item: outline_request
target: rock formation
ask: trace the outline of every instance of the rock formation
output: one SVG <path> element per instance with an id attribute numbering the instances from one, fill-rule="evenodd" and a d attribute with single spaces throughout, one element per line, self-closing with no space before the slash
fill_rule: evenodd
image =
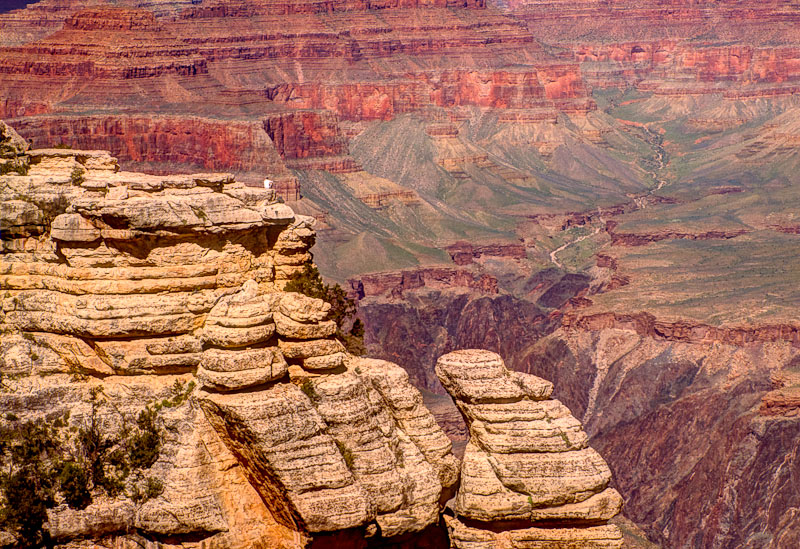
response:
<path id="1" fill-rule="evenodd" d="M 3 123 L 0 156 L 9 173 L 0 176 L 2 247 L 0 278 L 2 297 L 0 367 L 3 383 L 0 404 L 8 422 L 40 419 L 69 411 L 69 424 L 77 430 L 96 420 L 113 434 L 121 421 L 146 406 L 157 411 L 163 439 L 158 457 L 147 471 L 163 485 L 163 491 L 142 502 L 129 476 L 123 491 L 107 497 L 93 488 L 93 504 L 80 510 L 60 502 L 48 512 L 47 531 L 60 544 L 87 537 L 112 546 L 158 541 L 207 543 L 217 547 L 299 547 L 319 537 L 359 548 L 368 536 L 390 538 L 417 533 L 438 522 L 440 509 L 458 479 L 458 466 L 450 444 L 401 368 L 388 362 L 352 357 L 333 336 L 336 327 L 324 301 L 282 291 L 285 284 L 311 260 L 312 222 L 276 200 L 273 190 L 249 188 L 225 174 L 158 176 L 121 171 L 108 152 L 65 149 L 32 149 Z M 98 409 L 98 393 L 107 405 Z"/>
<path id="2" fill-rule="evenodd" d="M 631 318 L 626 322 L 557 330 L 535 344 L 524 370 L 546 377 L 560 376 L 557 394 L 583 423 L 594 447 L 603 455 L 612 469 L 615 485 L 625 497 L 625 515 L 643 526 L 649 537 L 663 547 L 683 547 L 689 545 L 732 547 L 760 546 L 775 549 L 794 547 L 799 524 L 795 510 L 800 503 L 797 487 L 800 438 L 797 391 L 797 367 L 800 362 L 800 349 L 789 340 L 664 338 L 641 330 Z"/>
<path id="3" fill-rule="evenodd" d="M 455 516 L 446 516 L 452 543 L 456 548 L 489 549 L 504 547 L 519 549 L 546 547 L 563 548 L 571 547 L 622 548 L 622 534 L 616 526 L 606 523 L 621 510 L 622 499 L 617 491 L 609 487 L 611 472 L 602 457 L 587 445 L 587 437 L 580 424 L 563 404 L 551 398 L 553 384 L 535 376 L 507 370 L 499 354 L 480 350 L 462 350 L 446 354 L 437 361 L 436 372 L 442 384 L 454 399 L 468 426 L 470 435 L 463 459 L 460 484 L 452 509 Z"/>

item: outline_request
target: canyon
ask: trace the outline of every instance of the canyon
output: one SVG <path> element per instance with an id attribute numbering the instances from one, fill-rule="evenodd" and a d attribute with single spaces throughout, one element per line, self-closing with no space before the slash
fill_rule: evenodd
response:
<path id="1" fill-rule="evenodd" d="M 295 214 L 271 189 L 249 188 L 226 173 L 203 173 L 163 176 L 124 171 L 107 151 L 33 149 L 8 126 L 0 122 L 0 160 L 9 170 L 0 177 L 2 239 L 0 345 L 2 425 L 4 470 L 1 533 L 3 546 L 106 547 L 355 547 L 475 547 L 498 549 L 510 542 L 520 549 L 555 543 L 565 547 L 622 547 L 623 532 L 609 521 L 619 513 L 623 499 L 612 487 L 609 465 L 590 446 L 581 425 L 563 404 L 551 398 L 553 384 L 532 375 L 509 371 L 494 352 L 474 350 L 442 356 L 440 376 L 472 422 L 474 465 L 462 464 L 404 369 L 390 362 L 351 355 L 337 337 L 331 303 L 290 290 L 290 284 L 311 265 L 314 218 Z M 475 516 L 488 485 L 494 504 L 490 515 Z M 18 479 L 26 483 L 28 501 L 12 499 Z M 523 522 L 505 533 L 493 529 L 505 520 Z M 520 428 L 514 418 L 521 412 L 530 425 Z M 495 474 L 491 462 L 504 461 Z M 489 458 L 478 447 L 491 448 Z M 457 504 L 444 510 L 455 495 Z"/>
<path id="2" fill-rule="evenodd" d="M 281 199 L 317 230 L 313 259 L 327 279 L 341 283 L 357 302 L 369 356 L 399 364 L 423 396 L 461 458 L 474 437 L 435 372 L 438 357 L 463 348 L 497 351 L 509 369 L 554 381 L 554 394 L 584 426 L 589 442 L 606 459 L 625 504 L 623 513 L 662 547 L 793 547 L 798 544 L 797 458 L 798 223 L 800 152 L 800 10 L 795 2 L 578 0 L 331 2 L 244 0 L 42 0 L 0 14 L 0 116 L 33 144 L 43 162 L 109 162 L 106 155 L 79 157 L 69 151 L 108 150 L 124 171 L 144 172 L 192 193 L 236 184 L 242 198 L 272 179 L 271 200 Z M 185 375 L 201 362 L 114 348 L 101 356 L 115 364 L 177 364 L 171 375 Z M 53 230 L 31 207 L 15 203 L 18 223 L 2 228 L 3 234 L 45 234 Z M 513 528 L 490 534 L 445 512 L 444 522 L 476 543 L 511 543 Z M 179 173 L 231 171 L 231 179 L 176 183 Z M 308 246 L 291 261 L 277 253 L 274 272 L 291 273 Z M 202 365 L 209 388 L 233 377 Z M 192 228 L 215 223 L 183 209 Z M 39 200 L 38 182 L 19 192 Z M 69 352 L 92 356 L 81 343 L 72 342 Z M 75 218 L 69 230 L 95 232 Z M 233 403 L 212 404 L 234 418 Z M 211 284 L 204 273 L 190 283 Z M 625 544 L 642 534 L 625 531 Z"/>

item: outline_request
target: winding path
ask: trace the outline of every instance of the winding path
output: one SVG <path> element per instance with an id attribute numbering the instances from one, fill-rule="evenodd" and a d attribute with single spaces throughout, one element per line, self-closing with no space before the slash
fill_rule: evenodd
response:
<path id="1" fill-rule="evenodd" d="M 553 264 L 560 269 L 563 269 L 563 265 L 557 260 L 557 254 L 564 250 L 569 246 L 576 244 L 584 240 L 589 237 L 598 234 L 602 230 L 605 224 L 601 218 L 601 225 L 595 228 L 593 232 L 576 238 L 575 240 L 569 241 L 550 253 L 550 259 Z"/>
<path id="2" fill-rule="evenodd" d="M 665 153 L 660 143 L 660 136 L 644 125 L 640 127 L 648 134 L 647 142 L 655 151 L 659 166 L 656 170 L 647 172 L 658 182 L 657 187 L 640 196 L 638 196 L 633 199 L 639 208 L 645 208 L 647 204 L 646 198 L 666 185 L 668 181 L 659 177 L 658 172 L 666 168 L 667 163 L 664 160 Z M 586 239 L 599 233 L 605 226 L 605 221 L 600 217 L 601 226 L 595 228 L 593 232 L 579 237 L 562 245 L 550 253 L 550 260 L 558 269 L 563 269 L 563 265 L 557 260 L 557 255 L 569 246 L 576 244 Z M 598 208 L 598 214 L 603 213 Z"/>

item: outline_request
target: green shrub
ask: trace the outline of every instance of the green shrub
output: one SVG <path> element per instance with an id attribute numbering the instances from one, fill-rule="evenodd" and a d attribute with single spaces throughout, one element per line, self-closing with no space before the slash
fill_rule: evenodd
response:
<path id="1" fill-rule="evenodd" d="M 73 168 L 73 169 L 70 175 L 70 181 L 72 185 L 81 185 L 85 180 L 84 175 L 86 171 L 82 168 L 77 166 Z"/>
<path id="2" fill-rule="evenodd" d="M 91 495 L 88 488 L 89 484 L 89 476 L 85 469 L 78 463 L 74 461 L 67 461 L 63 465 L 59 474 L 58 478 L 60 489 L 66 503 L 71 507 L 77 509 L 85 509 L 91 502 Z"/>
<path id="3" fill-rule="evenodd" d="M 92 503 L 92 492 L 101 491 L 113 498 L 123 494 L 127 486 L 134 485 L 130 497 L 139 502 L 158 496 L 165 488 L 157 478 L 148 477 L 140 488 L 128 478 L 141 479 L 141 471 L 148 469 L 157 461 L 163 443 L 157 410 L 149 405 L 140 411 L 135 421 L 115 408 L 105 414 L 117 414 L 122 428 L 114 432 L 107 432 L 107 425 L 118 422 L 101 422 L 100 409 L 107 405 L 100 388 L 91 391 L 91 413 L 78 425 L 69 425 L 69 414 L 55 414 L 33 421 L 20 422 L 13 413 L 6 413 L 0 425 L 0 528 L 15 533 L 20 547 L 38 547 L 49 543 L 43 526 L 47 519 L 46 510 L 62 500 L 73 509 L 84 509 Z M 173 392 L 173 402 L 184 403 L 194 384 L 177 384 Z"/>
<path id="4" fill-rule="evenodd" d="M 139 486 L 138 484 L 134 484 L 132 488 L 129 496 L 131 500 L 138 504 L 143 503 L 150 499 L 157 497 L 163 493 L 164 489 L 162 481 L 154 477 L 147 477 L 143 486 Z"/>
<path id="5" fill-rule="evenodd" d="M 23 176 L 28 174 L 28 168 L 27 164 L 19 163 L 13 161 L 0 164 L 0 175 L 4 175 L 12 173 Z"/>
<path id="6" fill-rule="evenodd" d="M 151 467 L 155 462 L 159 456 L 161 445 L 161 436 L 157 425 L 156 424 L 157 412 L 149 407 L 141 411 L 137 419 L 137 424 L 138 430 L 132 434 L 129 440 L 129 449 L 130 463 L 133 468 L 140 469 L 145 469 Z"/>
<path id="7" fill-rule="evenodd" d="M 44 420 L 21 422 L 16 421 L 11 425 L 3 425 L 0 429 L 0 457 L 9 464 L 5 472 L 0 473 L 0 487 L 4 500 L 0 512 L 0 528 L 17 532 L 21 547 L 37 547 L 46 542 L 46 536 L 41 527 L 47 519 L 46 509 L 55 505 L 56 479 L 57 475 L 52 463 L 59 458 L 60 439 L 57 430 L 50 421 Z"/>
<path id="8" fill-rule="evenodd" d="M 349 470 L 353 468 L 354 458 L 352 451 L 348 448 L 340 441 L 336 440 L 336 444 L 338 449 L 342 456 Z"/>
<path id="9" fill-rule="evenodd" d="M 345 346 L 349 353 L 359 356 L 365 354 L 366 350 L 363 343 L 364 329 L 363 323 L 358 319 L 352 320 L 356 312 L 356 305 L 354 300 L 347 297 L 345 290 L 339 284 L 329 285 L 324 283 L 317 267 L 308 262 L 301 273 L 286 284 L 285 291 L 301 293 L 310 297 L 321 299 L 331 304 L 329 318 L 335 322 L 337 326 L 336 336 Z"/>
<path id="10" fill-rule="evenodd" d="M 319 395 L 316 391 L 313 381 L 310 379 L 305 379 L 301 385 L 300 388 L 307 397 L 313 401 L 319 399 Z"/>

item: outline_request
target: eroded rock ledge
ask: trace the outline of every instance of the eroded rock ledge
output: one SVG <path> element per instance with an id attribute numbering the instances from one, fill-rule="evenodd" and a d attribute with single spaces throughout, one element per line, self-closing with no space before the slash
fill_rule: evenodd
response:
<path id="1" fill-rule="evenodd" d="M 170 398 L 172 386 L 195 387 L 181 404 L 163 408 L 158 419 L 165 437 L 158 459 L 147 473 L 163 482 L 163 493 L 143 502 L 134 501 L 125 490 L 113 498 L 93 492 L 93 503 L 81 511 L 62 503 L 48 511 L 47 530 L 58 543 L 78 547 L 85 538 L 107 547 L 143 547 L 152 541 L 181 546 L 296 548 L 326 537 L 349 547 L 363 547 L 368 541 L 416 534 L 439 522 L 440 510 L 458 479 L 458 466 L 449 442 L 400 367 L 387 362 L 352 357 L 334 337 L 335 323 L 328 319 L 330 304 L 282 289 L 312 259 L 308 250 L 314 243 L 313 219 L 297 215 L 269 190 L 249 188 L 225 174 L 158 176 L 124 172 L 107 152 L 64 149 L 34 150 L 3 124 L 0 159 L 14 168 L 0 177 L 1 221 L 0 291 L 2 299 L 0 357 L 3 386 L 0 408 L 22 421 L 70 411 L 69 422 L 78 429 L 93 413 L 90 398 L 101 387 L 103 398 L 114 405 L 98 409 L 98 422 L 113 432 L 115 418 L 135 414 L 142 406 Z"/>
<path id="2" fill-rule="evenodd" d="M 551 398 L 552 383 L 532 375 L 509 371 L 497 353 L 481 350 L 461 350 L 444 355 L 437 361 L 436 372 L 442 384 L 454 399 L 469 428 L 470 438 L 466 448 L 461 471 L 461 481 L 450 515 L 445 515 L 453 546 L 466 549 L 533 548 L 617 548 L 622 547 L 622 534 L 617 527 L 608 523 L 621 509 L 622 499 L 617 491 L 609 487 L 611 472 L 602 457 L 587 445 L 587 437 L 580 423 L 562 403 Z"/>
<path id="3" fill-rule="evenodd" d="M 381 547 L 533 548 L 619 547 L 621 535 L 605 522 L 619 511 L 621 498 L 608 484 L 611 474 L 602 458 L 586 445 L 586 434 L 564 406 L 550 398 L 552 384 L 533 376 L 508 372 L 498 356 L 487 351 L 458 351 L 441 357 L 436 371 L 469 422 L 471 438 L 460 474 L 462 483 L 447 519 L 452 540 L 432 535 L 459 481 L 459 465 L 444 434 L 402 368 L 390 362 L 351 356 L 336 338 L 329 304 L 283 289 L 311 260 L 313 219 L 295 214 L 269 190 L 249 188 L 225 174 L 158 176 L 124 172 L 107 152 L 64 149 L 33 150 L 12 130 L 0 122 L 0 252 L 0 407 L 2 424 L 59 416 L 74 433 L 92 422 L 110 442 L 144 406 L 157 410 L 162 441 L 145 474 L 163 486 L 145 498 L 134 495 L 132 480 L 112 494 L 93 486 L 89 505 L 70 507 L 61 495 L 47 512 L 46 533 L 61 547 L 211 547 L 220 548 Z M 10 532 L 0 532 L 0 543 L 13 542 Z"/>

